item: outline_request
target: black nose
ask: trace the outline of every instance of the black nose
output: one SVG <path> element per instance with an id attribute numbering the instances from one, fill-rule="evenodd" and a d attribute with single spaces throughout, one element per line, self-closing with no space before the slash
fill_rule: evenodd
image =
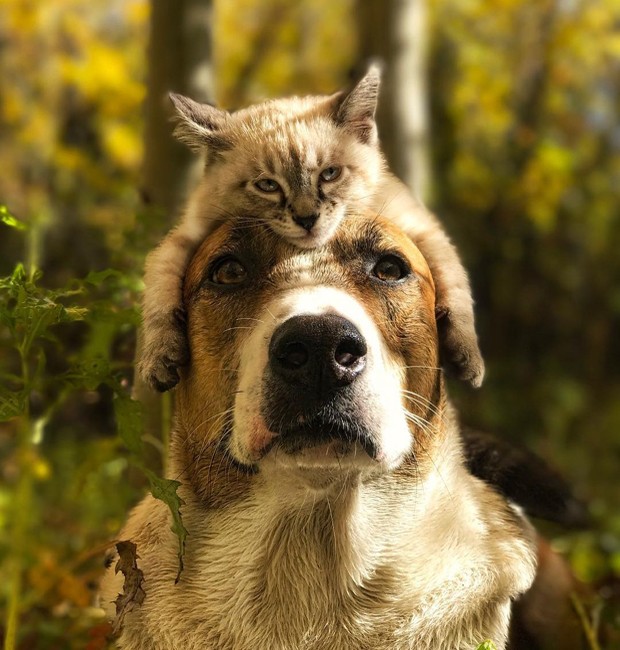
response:
<path id="1" fill-rule="evenodd" d="M 288 383 L 300 386 L 318 396 L 350 384 L 362 373 L 365 367 L 367 348 L 364 338 L 354 325 L 343 317 L 335 315 L 303 315 L 290 318 L 277 328 L 272 337 L 269 349 L 269 363 L 273 372 Z"/>
<path id="2" fill-rule="evenodd" d="M 294 215 L 293 218 L 294 222 L 299 225 L 307 231 L 310 232 L 319 218 L 319 214 L 313 214 L 309 215 L 303 216 Z"/>

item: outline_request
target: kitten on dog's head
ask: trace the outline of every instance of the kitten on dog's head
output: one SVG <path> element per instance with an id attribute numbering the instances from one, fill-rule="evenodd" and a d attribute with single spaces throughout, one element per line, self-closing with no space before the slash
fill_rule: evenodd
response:
<path id="1" fill-rule="evenodd" d="M 350 91 L 323 96 L 295 97 L 266 101 L 232 113 L 176 94 L 170 95 L 177 116 L 176 137 L 194 150 L 204 153 L 208 170 L 205 180 L 214 193 L 225 193 L 227 210 L 242 216 L 252 216 L 265 222 L 278 234 L 300 247 L 317 247 L 328 240 L 346 214 L 348 206 L 363 207 L 370 199 L 385 164 L 379 148 L 375 117 L 380 81 L 380 67 L 374 64 Z"/>

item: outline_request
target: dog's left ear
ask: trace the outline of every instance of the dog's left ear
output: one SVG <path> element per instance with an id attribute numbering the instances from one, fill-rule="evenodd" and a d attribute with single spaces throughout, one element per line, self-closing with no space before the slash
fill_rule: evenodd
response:
<path id="1" fill-rule="evenodd" d="M 381 67 L 376 63 L 372 63 L 364 76 L 349 92 L 340 92 L 334 95 L 331 110 L 334 121 L 339 125 L 353 132 L 363 142 L 367 144 L 375 144 L 377 140 L 377 129 L 375 119 L 375 115 L 377 107 L 381 75 Z"/>

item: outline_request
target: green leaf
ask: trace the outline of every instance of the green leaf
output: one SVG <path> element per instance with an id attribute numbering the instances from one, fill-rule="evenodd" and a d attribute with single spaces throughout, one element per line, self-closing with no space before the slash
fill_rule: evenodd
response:
<path id="1" fill-rule="evenodd" d="M 63 306 L 50 301 L 33 299 L 27 296 L 20 296 L 18 303 L 14 310 L 14 315 L 16 326 L 20 326 L 25 330 L 25 334 L 21 347 L 22 354 L 27 355 L 34 340 L 44 335 L 51 325 L 55 324 L 61 321 L 61 314 L 63 310 Z"/>
<path id="2" fill-rule="evenodd" d="M 27 395 L 22 391 L 12 391 L 2 388 L 0 391 L 0 421 L 7 421 L 13 418 L 21 415 L 25 413 Z"/>
<path id="3" fill-rule="evenodd" d="M 81 360 L 65 375 L 65 379 L 75 386 L 89 390 L 96 390 L 98 386 L 107 381 L 110 377 L 110 364 L 107 358 L 100 356 L 95 356 Z M 129 426 L 124 419 L 123 426 Z M 117 425 L 119 416 L 117 412 Z M 126 416 L 124 412 L 122 417 Z"/>
<path id="4" fill-rule="evenodd" d="M 185 545 L 188 532 L 183 523 L 180 509 L 184 502 L 177 493 L 177 489 L 182 484 L 178 481 L 159 477 L 149 470 L 145 469 L 145 473 L 149 479 L 152 496 L 167 504 L 172 514 L 173 523 L 171 527 L 172 532 L 177 536 L 179 545 L 178 558 L 178 572 L 174 583 L 178 583 L 182 572 L 184 568 L 183 560 L 185 551 Z"/>
<path id="5" fill-rule="evenodd" d="M 88 309 L 81 307 L 67 306 L 57 299 L 66 298 L 79 292 L 72 290 L 48 290 L 35 284 L 41 275 L 37 273 L 30 279 L 22 264 L 18 264 L 11 275 L 0 279 L 0 298 L 3 305 L 0 315 L 0 321 L 10 329 L 12 336 L 23 355 L 28 355 L 34 341 L 39 338 L 50 338 L 49 328 L 60 323 L 82 321 L 88 316 Z"/>
<path id="6" fill-rule="evenodd" d="M 142 436 L 143 430 L 143 419 L 142 406 L 139 402 L 124 394 L 116 394 L 113 400 L 114 408 L 119 436 L 130 452 L 139 456 L 142 452 L 143 448 Z"/>
<path id="7" fill-rule="evenodd" d="M 112 277 L 118 280 L 123 280 L 123 274 L 117 270 L 113 269 L 106 269 L 98 272 L 93 271 L 89 272 L 89 273 L 84 280 L 84 282 L 92 285 L 97 287 L 103 284 L 107 280 Z"/>
<path id="8" fill-rule="evenodd" d="M 21 231 L 24 231 L 28 229 L 27 224 L 16 219 L 13 215 L 9 213 L 8 209 L 4 205 L 0 205 L 0 221 L 6 225 Z"/>
<path id="9" fill-rule="evenodd" d="M 28 275 L 22 263 L 18 263 L 10 276 L 3 278 L 2 287 L 5 288 L 9 288 L 14 290 L 19 287 L 24 286 L 28 281 Z"/>
<path id="10" fill-rule="evenodd" d="M 497 650 L 495 645 L 491 640 L 487 640 L 478 646 L 476 650 Z"/>
<path id="11" fill-rule="evenodd" d="M 9 329 L 13 336 L 14 328 L 15 324 L 13 316 L 13 312 L 5 302 L 0 297 L 0 323 Z"/>

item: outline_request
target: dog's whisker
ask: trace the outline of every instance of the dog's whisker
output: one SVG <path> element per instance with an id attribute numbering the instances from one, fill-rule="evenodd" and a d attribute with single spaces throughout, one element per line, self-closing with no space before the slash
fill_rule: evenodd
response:
<path id="1" fill-rule="evenodd" d="M 299 519 L 301 519 L 301 515 L 308 495 L 308 491 L 307 489 L 303 491 L 303 499 L 301 504 L 297 510 L 295 516 L 293 520 L 293 524 L 295 528 L 297 528 L 297 524 Z"/>
<path id="2" fill-rule="evenodd" d="M 438 417 L 444 422 L 446 421 L 444 413 L 438 409 L 438 407 L 430 401 L 417 393 L 409 391 L 402 390 L 401 394 L 403 398 L 429 411 L 434 415 Z"/>
<path id="3" fill-rule="evenodd" d="M 411 412 L 406 409 L 403 409 L 406 418 L 413 422 L 423 430 L 427 433 L 438 433 L 439 431 L 438 427 L 430 422 L 422 416 L 415 414 Z"/>
<path id="4" fill-rule="evenodd" d="M 440 367 L 427 365 L 400 365 L 396 368 L 403 369 L 425 369 L 442 371 L 444 370 Z"/>
<path id="5" fill-rule="evenodd" d="M 440 431 L 435 425 L 420 417 L 405 410 L 405 417 L 414 423 L 414 424 L 427 433 L 435 433 Z M 447 484 L 440 469 L 437 465 L 433 456 L 427 449 L 420 439 L 416 437 L 415 443 L 427 456 L 441 480 L 450 498 L 454 499 L 450 489 Z"/>
<path id="6" fill-rule="evenodd" d="M 201 428 L 211 421 L 215 419 L 217 420 L 222 417 L 233 411 L 234 407 L 235 406 L 231 406 L 223 411 L 221 411 L 206 418 L 195 424 L 188 430 L 188 434 L 192 436 Z M 210 432 L 211 434 L 211 428 L 207 433 L 206 438 Z"/>
<path id="7" fill-rule="evenodd" d="M 192 462 L 192 466 L 197 467 L 203 457 L 204 453 L 208 447 L 212 444 L 211 435 L 216 428 L 224 421 L 233 410 L 234 406 L 209 417 L 190 431 L 190 435 L 193 435 L 209 421 L 215 419 L 215 422 L 212 423 L 207 432 L 203 434 L 200 448 L 195 455 Z M 220 443 L 216 442 L 215 446 L 216 446 Z"/>
<path id="8" fill-rule="evenodd" d="M 332 529 L 334 544 L 337 539 L 336 528 L 333 515 L 332 509 L 331 507 L 329 498 L 328 497 L 325 501 L 325 502 L 327 506 Z"/>
<path id="9" fill-rule="evenodd" d="M 418 392 L 405 389 L 401 389 L 401 395 L 409 398 L 413 398 L 430 410 L 437 414 L 442 414 L 442 410 L 440 411 L 439 407 L 433 402 L 419 393 Z"/>

